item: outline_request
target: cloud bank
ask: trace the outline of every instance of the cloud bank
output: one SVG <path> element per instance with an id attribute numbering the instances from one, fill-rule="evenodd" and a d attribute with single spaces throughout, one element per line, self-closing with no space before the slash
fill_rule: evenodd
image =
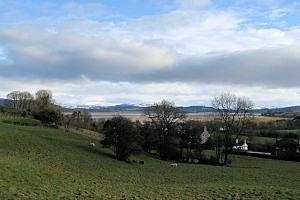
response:
<path id="1" fill-rule="evenodd" d="M 249 1 L 225 3 L 221 1 L 200 0 L 179 0 L 149 1 L 147 5 L 155 2 L 165 8 L 159 9 L 140 7 L 138 14 L 127 16 L 122 15 L 123 6 L 113 5 L 113 3 L 94 3 L 90 1 L 83 3 L 63 1 L 59 3 L 48 2 L 31 5 L 28 1 L 24 6 L 24 10 L 32 7 L 33 11 L 22 10 L 23 6 L 16 1 L 12 4 L 0 1 L 2 11 L 0 29 L 0 82 L 2 87 L 0 97 L 4 97 L 9 91 L 24 89 L 32 92 L 45 87 L 52 90 L 58 101 L 79 104 L 107 104 L 158 101 L 163 98 L 170 99 L 181 105 L 208 104 L 211 97 L 225 91 L 231 91 L 251 98 L 265 105 L 269 102 L 290 105 L 300 101 L 300 83 L 298 75 L 300 71 L 300 28 L 297 16 L 299 4 L 295 3 L 285 5 L 277 1 Z M 134 9 L 130 5 L 123 13 L 129 13 Z M 153 14 L 144 14 L 141 9 L 145 9 Z M 133 5 L 135 1 L 127 1 Z M 111 12 L 114 8 L 119 10 Z M 79 97 L 74 99 L 74 94 Z"/>
<path id="2" fill-rule="evenodd" d="M 29 28 L 13 28 L 0 31 L 0 43 L 6 59 L 0 59 L 0 68 L 2 72 L 0 76 L 5 77 L 29 77 L 38 79 L 61 80 L 78 80 L 83 78 L 98 81 L 125 82 L 190 82 L 214 84 L 232 84 L 271 87 L 300 87 L 298 74 L 300 73 L 300 45 L 289 36 L 294 35 L 300 31 L 296 30 L 286 32 L 266 30 L 253 33 L 253 29 L 247 32 L 242 31 L 246 34 L 266 35 L 263 31 L 270 32 L 270 37 L 279 38 L 277 47 L 268 47 L 268 41 L 265 41 L 266 48 L 261 49 L 247 50 L 242 49 L 228 52 L 215 51 L 215 47 L 209 48 L 212 52 L 193 55 L 179 53 L 171 44 L 164 44 L 158 41 L 140 40 L 133 41 L 127 38 L 117 40 L 113 38 L 68 32 L 53 32 L 41 29 Z M 232 46 L 239 43 L 232 40 Z M 284 47 L 279 43 L 288 43 Z M 180 42 L 185 43 L 180 39 L 174 43 Z M 204 52 L 200 47 L 197 51 Z M 237 32 L 236 36 L 242 33 Z"/>

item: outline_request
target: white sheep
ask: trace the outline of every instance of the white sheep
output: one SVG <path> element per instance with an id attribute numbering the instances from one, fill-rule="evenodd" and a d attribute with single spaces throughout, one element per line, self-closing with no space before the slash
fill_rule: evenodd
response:
<path id="1" fill-rule="evenodd" d="M 95 147 L 95 143 L 90 143 L 89 146 L 91 147 Z"/>
<path id="2" fill-rule="evenodd" d="M 177 163 L 173 163 L 169 165 L 172 167 L 177 167 L 179 165 Z"/>

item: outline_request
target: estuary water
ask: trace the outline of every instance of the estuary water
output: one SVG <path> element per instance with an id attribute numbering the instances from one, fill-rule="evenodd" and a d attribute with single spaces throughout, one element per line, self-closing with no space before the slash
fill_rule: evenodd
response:
<path id="1" fill-rule="evenodd" d="M 93 119 L 109 119 L 116 116 L 122 116 L 131 119 L 138 119 L 147 118 L 147 116 L 145 114 L 141 113 L 120 112 L 92 112 L 91 114 Z M 191 119 L 208 117 L 212 117 L 216 116 L 216 113 L 187 113 L 187 119 Z"/>
<path id="2" fill-rule="evenodd" d="M 144 119 L 148 117 L 143 113 L 141 112 L 92 112 L 90 113 L 93 119 L 110 119 L 113 117 L 120 116 L 135 120 L 136 119 Z M 217 113 L 211 112 L 198 112 L 196 113 L 187 113 L 187 119 L 208 118 L 211 117 L 216 117 L 217 115 Z M 255 112 L 254 117 L 260 117 L 261 115 Z M 73 113 L 68 113 L 68 112 L 63 114 L 70 115 Z"/>

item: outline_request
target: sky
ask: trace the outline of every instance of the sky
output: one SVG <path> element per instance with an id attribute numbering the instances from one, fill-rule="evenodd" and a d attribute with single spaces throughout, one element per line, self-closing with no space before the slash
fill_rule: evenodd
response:
<path id="1" fill-rule="evenodd" d="M 180 106 L 201 105 L 209 106 L 213 97 L 227 91 L 251 99 L 257 107 L 278 107 L 300 105 L 300 2 L 296 0 L 146 0 L 79 0 L 75 1 L 63 0 L 0 0 L 0 98 L 5 98 L 8 93 L 15 90 L 28 91 L 33 94 L 40 89 L 51 90 L 56 103 L 62 105 L 99 105 L 103 106 L 121 104 L 152 104 L 164 99 L 169 100 Z"/>

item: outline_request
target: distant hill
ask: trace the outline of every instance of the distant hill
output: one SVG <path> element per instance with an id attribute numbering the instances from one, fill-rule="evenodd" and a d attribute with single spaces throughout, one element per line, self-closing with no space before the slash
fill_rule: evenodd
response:
<path id="1" fill-rule="evenodd" d="M 87 105 L 83 105 L 71 106 L 63 105 L 61 106 L 57 105 L 57 109 L 58 108 L 66 112 L 71 112 L 74 110 L 78 110 L 101 111 L 144 111 L 148 106 L 141 105 L 127 104 L 122 104 L 118 105 L 109 106 L 105 106 L 91 105 L 93 106 Z M 300 106 L 289 106 L 291 107 L 273 108 L 259 108 L 254 110 L 255 113 L 263 113 L 284 112 L 300 112 Z M 212 107 L 206 106 L 179 106 L 178 109 L 189 112 L 215 112 L 215 111 Z M 4 104 L 5 98 L 0 98 L 0 105 Z"/>
<path id="2" fill-rule="evenodd" d="M 101 111 L 144 111 L 148 106 L 129 104 L 119 104 L 121 105 L 107 106 L 99 106 L 95 105 L 91 106 L 87 105 L 69 106 L 65 105 L 61 106 L 57 105 L 57 109 L 58 108 L 66 112 L 71 112 L 74 110 L 78 110 Z M 289 106 L 291 107 L 273 108 L 263 108 L 255 109 L 254 112 L 256 113 L 260 113 L 281 112 L 300 112 L 300 106 Z M 181 110 L 189 112 L 212 112 L 216 111 L 211 107 L 207 106 L 179 106 L 178 108 Z M 3 104 L 5 100 L 4 98 L 0 98 L 0 104 Z"/>
<path id="3" fill-rule="evenodd" d="M 64 108 L 69 110 L 70 111 L 75 109 L 76 110 L 80 109 L 84 110 L 97 111 L 144 111 L 149 106 L 143 106 L 131 104 L 119 104 L 121 105 L 107 106 L 100 106 L 94 105 L 96 106 L 81 105 L 69 107 L 70 106 L 61 106 Z M 263 108 L 255 109 L 254 112 L 257 113 L 264 113 L 273 111 L 276 112 L 292 112 L 292 111 L 296 112 L 300 111 L 300 106 L 289 106 L 291 107 L 273 108 Z M 190 112 L 215 112 L 215 111 L 212 107 L 206 106 L 179 106 L 178 108 L 185 111 Z"/>
<path id="4" fill-rule="evenodd" d="M 215 112 L 215 109 L 211 107 L 201 106 L 190 106 L 186 107 L 178 107 L 178 109 L 191 112 Z"/>
<path id="5" fill-rule="evenodd" d="M 295 118 L 300 116 L 300 106 L 292 106 L 290 107 L 279 108 L 273 109 L 265 109 L 259 112 L 260 114 L 261 112 L 263 116 L 279 117 L 290 118 Z"/>
<path id="6" fill-rule="evenodd" d="M 148 107 L 134 105 L 128 104 L 119 104 L 121 105 L 107 106 L 94 106 L 80 105 L 75 108 L 76 109 L 85 109 L 89 110 L 104 111 L 143 111 L 143 110 Z"/>
<path id="7" fill-rule="evenodd" d="M 66 109 L 69 111 L 81 109 L 83 110 L 96 111 L 144 111 L 149 106 L 143 106 L 131 104 L 119 104 L 121 105 L 107 106 L 99 106 L 95 105 L 95 106 L 82 105 L 70 107 L 66 106 L 62 107 Z M 277 112 L 296 112 L 300 111 L 300 106 L 290 106 L 292 107 L 272 108 L 263 108 L 255 109 L 254 112 L 256 113 Z M 215 111 L 212 107 L 206 106 L 179 106 L 178 108 L 181 110 L 189 112 L 215 112 Z"/>
<path id="8" fill-rule="evenodd" d="M 107 106 L 91 106 L 81 105 L 74 107 L 70 108 L 73 109 L 81 109 L 95 111 L 143 111 L 148 108 L 150 107 L 146 106 L 142 106 L 129 104 L 119 104 L 121 105 Z M 177 107 L 181 110 L 191 112 L 212 112 L 215 110 L 211 107 L 201 106 L 190 106 L 186 107 L 180 106 L 182 107 Z"/>
<path id="9" fill-rule="evenodd" d="M 290 106 L 290 107 L 274 108 L 264 108 L 255 110 L 255 111 L 260 112 L 274 111 L 279 112 L 283 112 L 296 111 L 300 111 L 300 106 Z"/>

